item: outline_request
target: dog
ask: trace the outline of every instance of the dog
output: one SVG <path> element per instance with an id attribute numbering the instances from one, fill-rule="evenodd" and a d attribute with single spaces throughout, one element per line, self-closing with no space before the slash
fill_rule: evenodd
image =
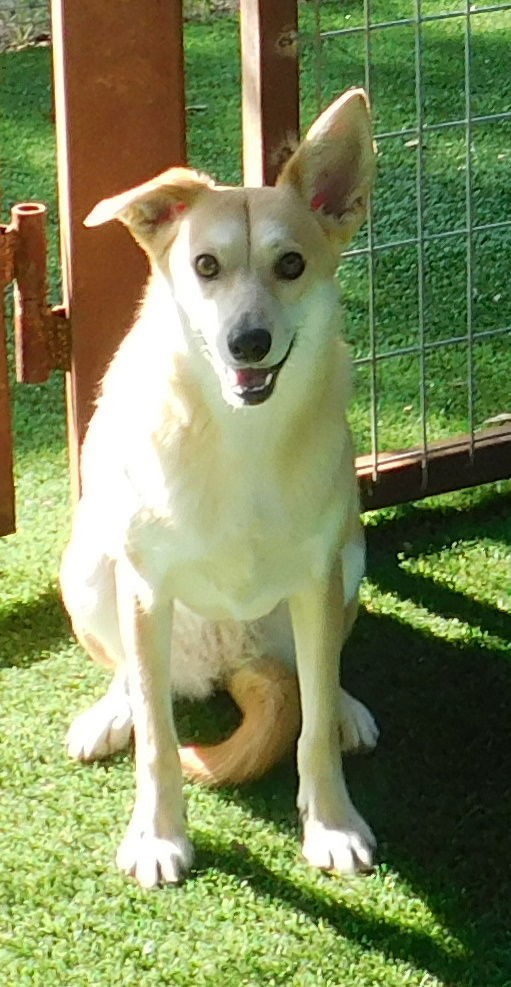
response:
<path id="1" fill-rule="evenodd" d="M 275 188 L 218 187 L 209 177 L 186 168 L 174 168 L 136 188 L 98 203 L 85 222 L 90 227 L 115 219 L 125 224 L 150 259 L 151 273 L 139 314 L 108 368 L 84 443 L 81 464 L 83 486 L 61 570 L 62 595 L 78 640 L 93 659 L 114 667 L 114 677 L 106 695 L 74 721 L 66 738 L 69 755 L 87 761 L 124 749 L 135 733 L 136 795 L 132 818 L 117 854 L 118 866 L 145 887 L 181 881 L 192 864 L 192 848 L 186 833 L 182 774 L 215 785 L 258 777 L 297 743 L 298 807 L 303 823 L 303 854 L 312 866 L 348 874 L 371 867 L 374 835 L 351 803 L 343 775 L 341 748 L 374 747 L 378 730 L 369 711 L 339 686 L 339 654 L 354 621 L 365 556 L 351 438 L 345 415 L 350 389 L 350 359 L 339 329 L 341 314 L 335 275 L 339 255 L 364 220 L 374 172 L 374 150 L 367 97 L 362 89 L 348 90 L 320 116 L 284 166 Z M 179 748 L 173 718 L 172 695 L 204 697 L 217 687 L 227 687 L 244 714 L 232 737 L 217 746 Z"/>

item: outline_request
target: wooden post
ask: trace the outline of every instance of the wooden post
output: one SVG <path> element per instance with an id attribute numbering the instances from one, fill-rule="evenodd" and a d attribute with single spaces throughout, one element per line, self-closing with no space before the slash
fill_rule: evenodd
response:
<path id="1" fill-rule="evenodd" d="M 71 323 L 72 359 L 67 381 L 69 436 L 72 482 L 75 497 L 79 486 L 78 457 L 101 377 L 117 346 L 132 321 L 147 271 L 146 258 L 118 222 L 91 231 L 83 227 L 83 220 L 97 201 L 140 183 L 172 165 L 185 163 L 184 83 L 181 0 L 81 0 L 52 0 L 55 100 L 64 302 Z"/>
<path id="2" fill-rule="evenodd" d="M 298 141 L 299 131 L 298 29 L 297 12 L 297 0 L 241 0 L 240 10 L 242 65 L 243 170 L 245 184 L 255 186 L 274 183 L 280 170 Z"/>

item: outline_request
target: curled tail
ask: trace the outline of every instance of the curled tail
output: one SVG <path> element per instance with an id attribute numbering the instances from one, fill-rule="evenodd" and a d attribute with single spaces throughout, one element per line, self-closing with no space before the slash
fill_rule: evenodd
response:
<path id="1" fill-rule="evenodd" d="M 259 778 L 293 748 L 299 734 L 301 717 L 297 675 L 276 659 L 264 658 L 248 664 L 233 674 L 225 686 L 243 715 L 241 723 L 229 738 L 215 745 L 181 747 L 179 753 L 183 773 L 191 780 L 212 785 L 237 784 Z"/>

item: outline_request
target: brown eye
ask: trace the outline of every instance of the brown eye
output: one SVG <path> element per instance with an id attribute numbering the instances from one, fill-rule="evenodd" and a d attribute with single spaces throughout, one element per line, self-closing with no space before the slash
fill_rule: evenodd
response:
<path id="1" fill-rule="evenodd" d="M 305 261 L 301 254 L 297 252 L 288 252 L 281 257 L 277 262 L 274 269 L 276 276 L 281 279 L 288 280 L 294 280 L 301 276 L 305 268 Z"/>
<path id="2" fill-rule="evenodd" d="M 220 270 L 220 266 L 216 258 L 210 254 L 201 254 L 196 257 L 194 263 L 196 273 L 202 278 L 208 279 L 212 279 L 216 277 Z"/>

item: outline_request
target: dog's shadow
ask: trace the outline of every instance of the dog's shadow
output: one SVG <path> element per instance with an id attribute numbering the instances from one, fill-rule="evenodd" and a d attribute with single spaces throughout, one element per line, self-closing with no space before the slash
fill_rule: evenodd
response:
<path id="1" fill-rule="evenodd" d="M 379 837 L 379 860 L 397 873 L 459 943 L 461 950 L 443 948 L 426 935 L 349 908 L 325 893 L 306 891 L 270 872 L 261 862 L 235 846 L 220 849 L 198 835 L 198 867 L 220 866 L 338 930 L 395 958 L 410 961 L 450 984 L 488 986 L 511 983 L 502 971 L 510 961 L 505 949 L 511 881 L 510 875 L 511 681 L 505 643 L 499 652 L 498 641 L 510 641 L 511 615 L 468 599 L 464 594 L 402 570 L 395 560 L 403 544 L 413 543 L 415 552 L 432 551 L 467 537 L 503 539 L 511 498 L 500 496 L 465 514 L 408 508 L 400 521 L 384 524 L 369 533 L 371 578 L 381 589 L 413 601 L 443 617 L 475 624 L 493 637 L 494 649 L 451 643 L 390 616 L 362 611 L 344 657 L 345 685 L 368 704 L 377 717 L 382 733 L 374 755 L 346 758 L 346 769 L 353 799 Z M 257 784 L 220 793 L 221 798 L 242 802 L 255 817 L 266 817 L 282 829 L 298 832 L 294 806 L 296 775 L 290 759 Z M 228 733 L 236 720 L 228 699 L 219 698 L 206 724 L 199 712 L 202 738 L 213 739 L 215 718 Z M 194 732 L 194 707 L 188 704 L 178 712 L 181 729 Z"/>
<path id="2" fill-rule="evenodd" d="M 0 653 L 0 668 L 27 668 L 44 658 L 49 659 L 53 650 L 58 648 L 65 640 L 70 639 L 71 631 L 57 588 L 50 587 L 45 592 L 33 599 L 18 602 L 16 607 L 7 609 L 0 614 L 0 640 L 4 643 Z"/>

